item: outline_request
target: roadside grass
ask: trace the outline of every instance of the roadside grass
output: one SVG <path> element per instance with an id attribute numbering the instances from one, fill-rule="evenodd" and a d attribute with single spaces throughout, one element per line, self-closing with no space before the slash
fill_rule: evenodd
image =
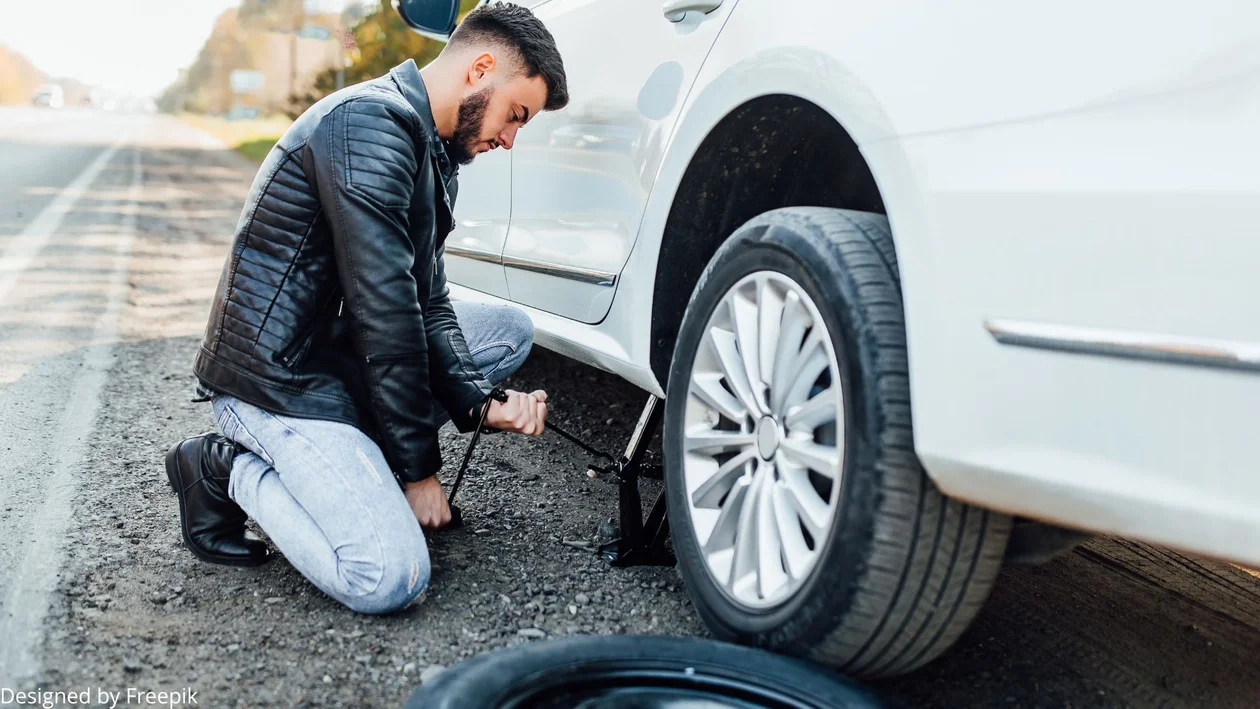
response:
<path id="1" fill-rule="evenodd" d="M 225 118 L 193 114 L 180 114 L 179 118 L 194 127 L 218 138 L 246 158 L 257 163 L 261 163 L 275 143 L 293 121 L 282 115 L 230 121 Z"/>

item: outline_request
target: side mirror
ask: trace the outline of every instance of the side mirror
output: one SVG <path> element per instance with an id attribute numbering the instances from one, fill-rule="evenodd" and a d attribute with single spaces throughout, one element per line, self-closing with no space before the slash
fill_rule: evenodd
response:
<path id="1" fill-rule="evenodd" d="M 457 22 L 460 0 L 392 0 L 393 7 L 407 26 L 422 35 L 444 40 L 453 32 Z"/>

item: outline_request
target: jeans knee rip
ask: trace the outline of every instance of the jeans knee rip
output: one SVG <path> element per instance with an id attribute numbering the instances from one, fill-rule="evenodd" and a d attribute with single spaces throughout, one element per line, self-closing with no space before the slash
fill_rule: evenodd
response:
<path id="1" fill-rule="evenodd" d="M 418 559 L 412 559 L 412 568 L 410 578 L 407 589 L 408 593 L 411 593 L 415 588 L 420 576 L 420 569 Z"/>

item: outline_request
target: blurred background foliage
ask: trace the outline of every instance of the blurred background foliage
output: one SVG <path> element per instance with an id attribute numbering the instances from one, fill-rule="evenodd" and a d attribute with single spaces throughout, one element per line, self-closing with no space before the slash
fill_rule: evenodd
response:
<path id="1" fill-rule="evenodd" d="M 339 13 L 311 13 L 305 0 L 242 0 L 238 8 L 223 12 L 194 63 L 159 97 L 158 106 L 169 112 L 223 115 L 246 108 L 261 115 L 282 114 L 294 118 L 316 101 L 343 86 L 376 78 L 410 57 L 422 66 L 438 55 L 444 43 L 418 35 L 407 28 L 388 0 L 369 0 L 351 5 Z M 254 95 L 233 94 L 229 78 L 234 70 L 260 71 L 265 77 L 264 88 Z M 460 17 L 478 4 L 478 0 L 462 0 Z"/>
<path id="2" fill-rule="evenodd" d="M 19 103 L 27 103 L 35 89 L 46 80 L 45 75 L 40 71 L 24 56 L 0 44 L 0 104 Z"/>
<path id="3" fill-rule="evenodd" d="M 409 57 L 422 67 L 436 57 L 444 46 L 443 42 L 424 37 L 410 30 L 392 7 L 390 0 L 379 0 L 378 7 L 351 28 L 352 42 L 347 42 L 351 56 L 349 65 L 344 72 L 344 84 L 349 85 L 379 77 Z M 338 72 L 334 67 L 319 74 L 310 90 L 291 97 L 288 115 L 294 119 L 316 101 L 338 89 Z M 480 0 L 461 0 L 460 19 L 478 4 Z"/>

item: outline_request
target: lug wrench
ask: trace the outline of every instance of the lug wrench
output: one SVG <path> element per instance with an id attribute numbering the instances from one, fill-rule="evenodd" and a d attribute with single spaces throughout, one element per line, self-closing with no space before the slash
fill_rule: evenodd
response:
<path id="1" fill-rule="evenodd" d="M 492 399 L 505 404 L 508 400 L 508 395 L 501 389 L 495 386 L 483 404 L 478 424 L 468 445 L 460 468 L 448 494 L 447 499 L 451 515 L 451 519 L 447 526 L 453 528 L 462 526 L 462 512 L 453 503 L 469 465 L 474 450 L 485 423 Z"/>

